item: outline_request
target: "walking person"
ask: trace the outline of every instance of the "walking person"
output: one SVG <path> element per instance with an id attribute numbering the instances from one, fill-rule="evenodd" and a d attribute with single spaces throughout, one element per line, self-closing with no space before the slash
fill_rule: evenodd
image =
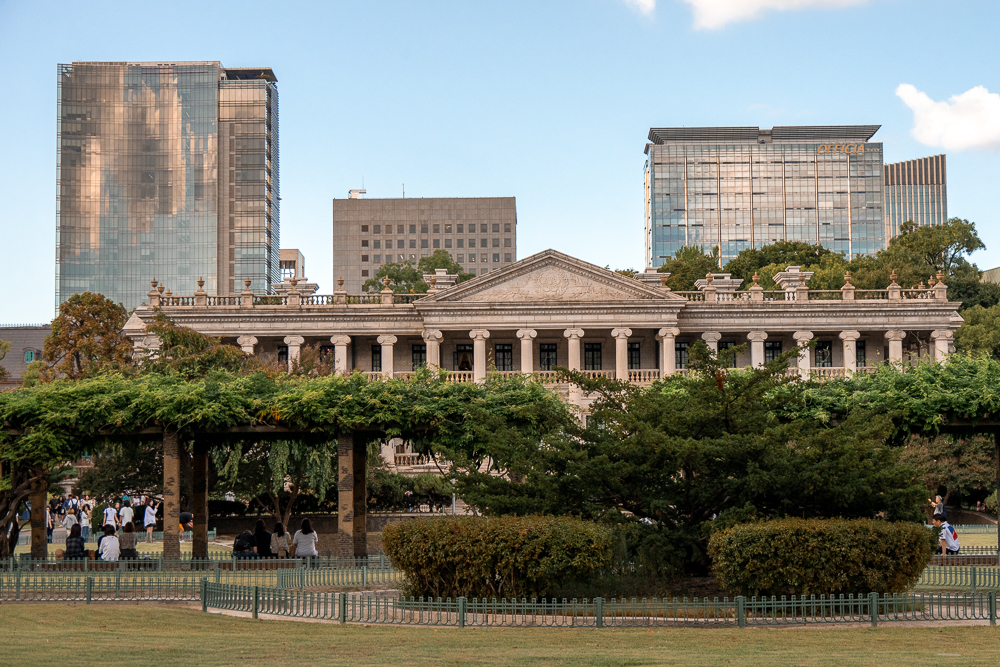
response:
<path id="1" fill-rule="evenodd" d="M 53 532 L 54 526 L 53 518 L 53 514 L 50 506 L 46 506 L 45 520 L 48 542 L 51 543 L 52 539 Z"/>
<path id="2" fill-rule="evenodd" d="M 317 550 L 318 536 L 312 528 L 309 519 L 307 518 L 302 520 L 301 529 L 295 533 L 292 543 L 294 547 L 296 557 L 316 557 L 319 555 Z"/>
<path id="3" fill-rule="evenodd" d="M 77 525 L 79 522 L 75 514 L 75 510 L 72 508 L 68 509 L 65 517 L 62 522 L 63 528 L 69 532 L 73 526 Z"/>
<path id="4" fill-rule="evenodd" d="M 116 509 L 109 505 L 105 507 L 103 514 L 103 521 L 102 526 L 106 527 L 110 526 L 115 532 L 117 529 L 117 522 L 118 518 Z"/>
<path id="5" fill-rule="evenodd" d="M 275 558 L 287 558 L 291 557 L 290 548 L 289 543 L 291 539 L 291 534 L 287 532 L 281 522 L 277 522 L 274 527 L 274 531 L 271 535 L 271 543 L 270 548 Z"/>
<path id="6" fill-rule="evenodd" d="M 64 554 L 64 560 L 82 560 L 86 558 L 85 541 L 81 534 L 81 529 L 78 524 L 74 524 L 70 529 L 69 535 L 66 539 L 66 548 Z"/>
<path id="7" fill-rule="evenodd" d="M 943 516 L 939 514 L 935 514 L 933 518 L 933 525 L 937 528 L 941 529 L 939 541 L 940 551 L 940 555 L 955 555 L 959 553 L 960 545 L 957 533 L 953 527 L 947 522 Z"/>
<path id="8" fill-rule="evenodd" d="M 154 506 L 152 499 L 147 498 L 144 513 L 144 520 L 143 520 L 147 535 L 146 542 L 151 544 L 153 541 L 153 532 L 156 525 L 156 515 L 158 506 Z"/>

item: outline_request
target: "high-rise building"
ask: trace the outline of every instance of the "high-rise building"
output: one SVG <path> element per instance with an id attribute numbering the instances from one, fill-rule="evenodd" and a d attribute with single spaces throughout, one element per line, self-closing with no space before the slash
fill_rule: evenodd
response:
<path id="1" fill-rule="evenodd" d="M 365 281 L 373 277 L 384 263 L 410 261 L 415 267 L 421 258 L 431 254 L 438 249 L 445 249 L 466 272 L 482 274 L 516 262 L 516 206 L 514 197 L 470 198 L 409 198 L 363 199 L 360 191 L 353 191 L 348 199 L 333 199 L 333 242 L 334 280 L 343 276 L 345 291 L 359 294 Z"/>
<path id="2" fill-rule="evenodd" d="M 154 277 L 174 292 L 186 292 L 202 276 L 209 295 L 239 294 L 247 277 L 255 292 L 266 293 L 279 281 L 279 229 L 278 95 L 275 76 L 270 68 L 227 68 L 216 62 L 137 63 L 117 62 L 76 62 L 58 66 L 58 133 L 56 306 L 73 294 L 86 291 L 99 292 L 130 309 L 141 304 Z"/>
<path id="3" fill-rule="evenodd" d="M 944 223 L 947 219 L 946 156 L 944 154 L 884 165 L 885 211 L 886 239 L 898 236 L 900 225 L 911 220 L 918 226 L 936 226 Z"/>
<path id="4" fill-rule="evenodd" d="M 766 131 L 756 127 L 651 128 L 645 150 L 648 157 L 645 170 L 646 266 L 658 267 L 683 246 L 719 247 L 723 264 L 744 249 L 786 240 L 819 244 L 851 258 L 880 250 L 886 243 L 883 210 L 883 170 L 882 143 L 870 142 L 879 125 L 851 126 L 777 127 Z"/>

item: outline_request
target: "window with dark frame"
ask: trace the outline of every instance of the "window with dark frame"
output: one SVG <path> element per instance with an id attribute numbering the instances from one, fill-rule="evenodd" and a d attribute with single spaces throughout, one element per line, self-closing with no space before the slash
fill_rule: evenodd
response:
<path id="1" fill-rule="evenodd" d="M 455 352 L 453 354 L 453 370 L 460 371 L 473 371 L 474 353 L 474 345 L 470 343 L 457 344 Z"/>
<path id="2" fill-rule="evenodd" d="M 584 370 L 602 370 L 602 343 L 584 343 Z"/>
<path id="3" fill-rule="evenodd" d="M 731 350 L 736 347 L 736 343 L 732 341 L 720 341 L 718 344 L 718 349 L 719 353 L 718 358 L 722 360 L 728 368 L 736 368 L 736 361 L 735 354 L 722 354 Z"/>
<path id="4" fill-rule="evenodd" d="M 832 341 L 818 341 L 815 348 L 815 366 L 818 368 L 830 368 L 833 364 Z"/>
<path id="5" fill-rule="evenodd" d="M 279 364 L 284 363 L 288 363 L 288 346 L 277 346 L 277 359 Z"/>
<path id="6" fill-rule="evenodd" d="M 628 369 L 641 369 L 641 348 L 639 342 L 629 342 L 627 345 L 627 359 Z"/>
<path id="7" fill-rule="evenodd" d="M 416 370 L 421 367 L 426 366 L 426 344 L 412 344 L 412 369 Z"/>
<path id="8" fill-rule="evenodd" d="M 676 369 L 681 370 L 687 368 L 688 363 L 689 349 L 690 344 L 687 342 L 675 342 L 675 365 Z"/>
<path id="9" fill-rule="evenodd" d="M 867 366 L 866 349 L 866 342 L 863 340 L 857 340 L 855 344 L 856 348 L 856 366 L 859 368 Z"/>
<path id="10" fill-rule="evenodd" d="M 543 343 L 539 345 L 539 369 L 543 371 L 552 371 L 557 364 L 557 343 Z"/>
<path id="11" fill-rule="evenodd" d="M 371 345 L 371 367 L 373 372 L 382 372 L 382 345 Z"/>
<path id="12" fill-rule="evenodd" d="M 498 371 L 513 371 L 513 348 L 512 344 L 498 344 L 494 345 L 494 363 Z"/>
<path id="13" fill-rule="evenodd" d="M 764 340 L 764 359 L 765 363 L 773 361 L 779 357 L 782 353 L 782 341 L 768 341 Z"/>

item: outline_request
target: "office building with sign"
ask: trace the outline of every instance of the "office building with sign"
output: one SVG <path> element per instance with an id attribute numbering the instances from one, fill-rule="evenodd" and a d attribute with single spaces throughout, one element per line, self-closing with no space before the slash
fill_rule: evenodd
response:
<path id="1" fill-rule="evenodd" d="M 58 66 L 58 133 L 56 306 L 76 292 L 99 292 L 130 309 L 141 304 L 151 278 L 175 290 L 202 277 L 208 294 L 223 296 L 241 292 L 248 277 L 255 292 L 266 294 L 279 279 L 279 249 L 278 96 L 274 72 L 268 68 L 225 68 L 218 62 L 133 63 L 125 62 L 77 62 Z"/>
<path id="2" fill-rule="evenodd" d="M 481 275 L 516 262 L 516 203 L 514 197 L 456 198 L 404 198 L 366 199 L 362 190 L 353 190 L 347 199 L 333 199 L 333 257 L 334 279 L 343 278 L 345 289 L 352 293 L 360 293 L 365 282 L 376 275 L 381 266 L 388 262 L 418 264 L 420 259 L 439 249 L 446 250 L 465 272 Z"/>
<path id="3" fill-rule="evenodd" d="M 883 205 L 883 144 L 870 141 L 880 125 L 857 125 L 853 126 L 753 127 L 650 128 L 646 148 L 645 184 L 646 266 L 657 267 L 685 245 L 720 248 L 722 265 L 746 248 L 757 248 L 779 241 L 799 241 L 821 245 L 851 258 L 883 249 L 887 241 Z"/>
<path id="4" fill-rule="evenodd" d="M 884 165 L 885 209 L 886 233 L 888 239 L 897 236 L 901 225 L 910 220 L 919 227 L 941 225 L 948 219 L 947 210 L 946 155 L 933 156 Z"/>

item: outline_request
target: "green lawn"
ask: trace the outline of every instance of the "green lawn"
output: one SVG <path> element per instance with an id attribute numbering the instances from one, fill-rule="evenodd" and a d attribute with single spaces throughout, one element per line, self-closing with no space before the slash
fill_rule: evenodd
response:
<path id="1" fill-rule="evenodd" d="M 997 548 L 997 533 L 987 534 L 978 534 L 964 533 L 959 530 L 959 539 L 962 547 L 988 547 Z"/>
<path id="2" fill-rule="evenodd" d="M 827 627 L 732 630 L 696 629 L 645 630 L 543 629 L 444 629 L 340 625 L 236 618 L 174 606 L 126 605 L 9 604 L 0 606 L 0 623 L 4 628 L 4 654 L 17 662 L 64 667 L 79 665 L 190 665 L 227 667 L 244 662 L 261 665 L 404 665 L 411 666 L 504 665 L 684 665 L 877 665 L 881 667 L 924 665 L 996 665 L 1000 651 L 1000 627 L 903 628 L 899 627 L 859 628 Z M 141 643 L 122 642 L 122 628 L 141 628 Z"/>

